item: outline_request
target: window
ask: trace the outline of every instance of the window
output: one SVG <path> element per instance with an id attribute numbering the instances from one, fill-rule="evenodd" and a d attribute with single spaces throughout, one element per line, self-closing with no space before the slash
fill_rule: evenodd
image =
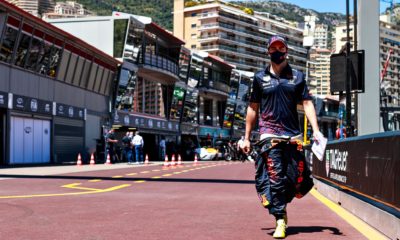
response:
<path id="1" fill-rule="evenodd" d="M 36 71 L 42 48 L 42 41 L 44 41 L 40 38 L 44 37 L 44 33 L 39 31 L 36 31 L 35 29 L 35 35 L 33 39 L 32 38 L 31 46 L 29 50 L 28 57 L 26 65 L 26 68 L 33 71 Z"/>
<path id="2" fill-rule="evenodd" d="M 213 100 L 211 99 L 204 99 L 203 117 L 204 125 L 213 126 Z"/>
<path id="3" fill-rule="evenodd" d="M 126 45 L 125 44 L 124 57 L 125 59 L 130 60 L 135 63 L 137 62 L 142 50 L 143 36 L 144 36 L 143 31 L 144 31 L 142 26 L 138 23 L 131 20 L 129 27 Z"/>
<path id="4" fill-rule="evenodd" d="M 54 46 L 52 51 L 51 56 L 49 60 L 49 65 L 47 75 L 51 77 L 56 77 L 57 73 L 58 65 L 59 65 L 62 53 L 62 49 L 59 47 Z"/>
<path id="5" fill-rule="evenodd" d="M 182 48 L 180 53 L 179 64 L 179 76 L 181 81 L 186 83 L 188 75 L 188 69 L 190 61 L 191 55 L 190 56 L 190 51 L 186 50 L 186 48 Z"/>
<path id="6" fill-rule="evenodd" d="M 12 59 L 12 55 L 15 43 L 17 39 L 18 31 L 18 30 L 10 26 L 7 26 L 7 28 L 5 32 L 2 45 L 0 51 L 0 60 L 3 61 L 10 63 Z"/>
<path id="7" fill-rule="evenodd" d="M 218 112 L 218 118 L 219 122 L 218 123 L 220 127 L 223 127 L 224 123 L 225 109 L 226 111 L 227 105 L 227 101 L 218 101 L 217 104 L 218 110 L 217 108 Z M 233 105 L 230 105 L 230 107 L 232 107 L 230 110 L 230 111 L 234 111 L 233 110 Z"/>
<path id="8" fill-rule="evenodd" d="M 180 118 L 182 110 L 183 103 L 185 91 L 185 89 L 181 87 L 177 86 L 175 86 L 173 93 L 171 108 L 170 113 L 170 119 L 175 120 L 180 120 Z"/>
<path id="9" fill-rule="evenodd" d="M 53 44 L 45 40 L 44 40 L 41 45 L 41 49 L 40 53 L 39 60 L 37 68 L 37 72 L 38 72 L 41 74 L 47 75 L 49 68 L 52 55 L 53 48 Z"/>
<path id="10" fill-rule="evenodd" d="M 125 39 L 128 23 L 128 19 L 115 19 L 114 22 L 114 49 L 113 54 L 114 52 L 114 57 L 118 58 L 122 58 L 124 46 L 125 44 Z"/>
<path id="11" fill-rule="evenodd" d="M 197 15 L 197 13 L 192 13 L 191 15 L 192 17 L 196 17 Z"/>
<path id="12" fill-rule="evenodd" d="M 191 34 L 191 38 L 194 39 L 198 38 L 197 37 L 197 34 L 195 33 L 193 34 Z"/>
<path id="13" fill-rule="evenodd" d="M 127 69 L 123 68 L 122 68 L 120 72 L 119 79 L 119 83 L 116 104 L 116 108 L 122 110 L 132 110 L 134 109 L 133 102 L 135 90 L 136 82 L 136 75 L 135 71 L 131 71 Z M 107 81 L 106 89 L 105 93 L 109 92 L 109 87 L 112 80 L 112 79 L 108 78 Z M 135 102 L 137 105 L 137 100 Z"/>
<path id="14" fill-rule="evenodd" d="M 186 91 L 186 95 L 184 107 L 182 122 L 197 124 L 198 122 L 198 105 L 197 107 L 199 93 L 197 89 L 189 87 Z"/>
<path id="15" fill-rule="evenodd" d="M 20 39 L 19 45 L 17 51 L 15 58 L 15 65 L 22 67 L 24 67 L 27 54 L 31 40 L 31 36 L 27 34 L 23 33 L 21 38 Z"/>
<path id="16" fill-rule="evenodd" d="M 196 45 L 194 44 L 195 45 L 191 45 L 191 49 L 196 49 Z"/>
<path id="17" fill-rule="evenodd" d="M 191 27 L 192 29 L 197 27 L 197 24 L 191 24 Z"/>

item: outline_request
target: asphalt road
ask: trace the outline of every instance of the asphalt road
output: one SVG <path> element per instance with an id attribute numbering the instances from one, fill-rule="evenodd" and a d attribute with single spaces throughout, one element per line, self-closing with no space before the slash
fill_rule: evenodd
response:
<path id="1" fill-rule="evenodd" d="M 152 165 L 140 167 L 129 166 L 125 168 L 54 175 L 14 174 L 12 179 L 0 180 L 0 240 L 28 239 L 53 240 L 58 239 L 91 240 L 120 239 L 151 240 L 155 239 L 170 240 L 203 240 L 207 239 L 220 240 L 226 239 L 233 240 L 241 239 L 246 240 L 271 239 L 275 224 L 273 218 L 262 208 L 256 195 L 253 181 L 254 175 L 254 167 L 252 163 L 241 163 L 214 162 L 210 163 L 200 163 L 196 166 L 186 163 L 181 167 L 163 169 L 161 166 Z M 301 200 L 296 199 L 288 206 L 289 218 L 288 239 L 366 239 L 364 236 L 313 196 L 309 194 Z"/>

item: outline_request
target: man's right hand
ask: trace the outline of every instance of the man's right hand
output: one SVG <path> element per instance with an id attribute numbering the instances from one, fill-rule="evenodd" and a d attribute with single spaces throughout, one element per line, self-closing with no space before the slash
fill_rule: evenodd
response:
<path id="1" fill-rule="evenodd" d="M 248 154 L 250 151 L 250 141 L 247 139 L 245 139 L 241 145 L 240 147 L 245 154 Z"/>

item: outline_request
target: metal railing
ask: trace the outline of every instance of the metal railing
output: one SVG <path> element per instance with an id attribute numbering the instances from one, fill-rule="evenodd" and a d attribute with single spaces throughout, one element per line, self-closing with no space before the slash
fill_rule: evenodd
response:
<path id="1" fill-rule="evenodd" d="M 139 64 L 142 64 L 147 65 L 153 67 L 159 68 L 163 70 L 165 70 L 177 76 L 178 76 L 179 70 L 178 65 L 178 61 L 166 56 L 158 55 L 150 53 L 145 53 L 144 57 L 140 58 L 139 59 Z"/>

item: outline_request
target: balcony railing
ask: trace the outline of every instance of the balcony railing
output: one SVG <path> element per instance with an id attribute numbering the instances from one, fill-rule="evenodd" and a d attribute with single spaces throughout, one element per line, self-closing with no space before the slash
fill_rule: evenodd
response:
<path id="1" fill-rule="evenodd" d="M 206 12 L 208 13 L 203 13 L 198 15 L 200 19 L 204 18 L 217 17 L 219 16 L 218 12 Z"/>
<path id="2" fill-rule="evenodd" d="M 262 54 L 254 52 L 242 50 L 235 48 L 224 45 L 220 44 L 222 45 L 219 45 L 219 49 L 230 51 L 237 54 L 241 54 L 246 56 L 247 57 L 251 56 L 254 57 L 254 56 L 263 59 L 264 59 L 268 56 L 266 54 Z"/>
<path id="3" fill-rule="evenodd" d="M 142 64 L 161 69 L 169 72 L 177 76 L 178 76 L 179 71 L 178 65 L 178 61 L 172 59 L 166 56 L 159 55 L 148 53 L 146 53 L 144 57 L 140 58 L 139 59 L 139 64 Z"/>
<path id="4" fill-rule="evenodd" d="M 243 17 L 236 16 L 232 14 L 226 13 L 222 11 L 220 11 L 219 14 L 220 15 L 225 17 L 231 19 L 242 22 L 244 22 L 250 25 L 257 27 L 257 22 L 251 20 Z"/>
<path id="5" fill-rule="evenodd" d="M 221 91 L 227 93 L 229 93 L 230 89 L 229 85 L 226 83 L 210 79 L 209 80 L 203 79 L 203 80 L 199 86 L 209 88 Z"/>

